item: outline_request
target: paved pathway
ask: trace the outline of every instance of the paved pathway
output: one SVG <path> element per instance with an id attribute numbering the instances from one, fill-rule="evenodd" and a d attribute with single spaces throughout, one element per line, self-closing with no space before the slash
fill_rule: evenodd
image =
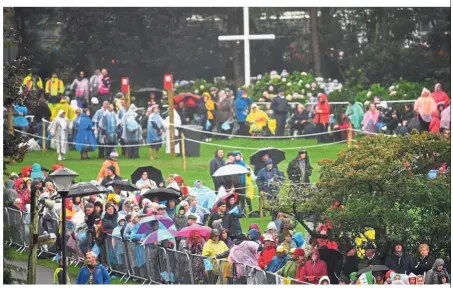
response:
<path id="1" fill-rule="evenodd" d="M 37 283 L 35 284 L 53 284 L 53 279 L 54 269 L 45 267 L 40 265 L 37 265 Z M 28 266 L 27 262 L 19 261 L 12 261 L 12 264 L 25 269 L 26 271 L 28 270 Z M 13 276 L 26 280 L 27 276 L 26 274 L 20 275 L 16 274 L 16 272 L 13 272 Z M 70 277 L 70 279 L 71 283 L 75 283 L 75 278 Z"/>

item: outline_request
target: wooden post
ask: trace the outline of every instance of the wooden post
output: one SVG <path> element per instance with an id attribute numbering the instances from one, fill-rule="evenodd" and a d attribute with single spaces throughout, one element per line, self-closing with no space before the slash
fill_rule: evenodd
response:
<path id="1" fill-rule="evenodd" d="M 260 219 L 263 220 L 264 218 L 263 208 L 264 200 L 264 193 L 262 192 L 260 192 L 259 201 L 259 205 Z"/>
<path id="2" fill-rule="evenodd" d="M 8 130 L 9 134 L 14 135 L 14 130 L 13 113 L 14 113 L 13 109 L 14 109 L 12 105 L 11 105 L 8 110 Z"/>
<path id="3" fill-rule="evenodd" d="M 352 136 L 352 125 L 350 122 L 349 125 L 347 132 L 347 146 L 349 150 L 351 148 Z"/>
<path id="4" fill-rule="evenodd" d="M 43 118 L 42 121 L 42 138 L 43 136 L 42 143 L 42 151 L 46 151 L 46 123 Z"/>
<path id="5" fill-rule="evenodd" d="M 173 89 L 169 89 L 168 92 L 168 102 L 169 122 L 169 126 L 170 132 L 169 130 L 170 140 L 170 156 L 171 158 L 175 158 L 175 140 L 174 142 L 175 136 L 174 117 L 174 113 L 173 109 L 174 103 L 174 94 Z"/>
<path id="6" fill-rule="evenodd" d="M 185 147 L 185 143 L 184 139 L 185 140 L 184 132 L 185 131 L 181 130 L 181 152 L 183 164 L 183 170 L 185 173 L 186 169 L 186 164 Z"/>
<path id="7" fill-rule="evenodd" d="M 130 85 L 128 85 L 128 89 L 124 96 L 125 98 L 126 110 L 128 110 L 130 106 Z"/>
<path id="8" fill-rule="evenodd" d="M 38 219 L 39 219 L 37 211 L 38 198 L 36 193 L 32 193 L 31 197 L 30 216 L 29 239 L 29 247 L 30 251 L 29 252 L 28 267 L 27 280 L 27 284 L 36 284 L 37 270 L 37 257 L 38 259 L 37 253 L 38 247 L 37 243 L 38 239 Z"/>

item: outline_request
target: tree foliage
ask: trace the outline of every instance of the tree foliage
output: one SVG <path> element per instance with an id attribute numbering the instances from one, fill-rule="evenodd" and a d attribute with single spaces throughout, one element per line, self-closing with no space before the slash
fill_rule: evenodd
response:
<path id="1" fill-rule="evenodd" d="M 333 234 L 337 237 L 341 235 L 357 236 L 368 228 L 373 228 L 376 232 L 376 242 L 379 247 L 384 247 L 393 241 L 403 240 L 409 250 L 415 251 L 420 243 L 428 243 L 434 253 L 450 254 L 450 229 L 451 217 L 450 210 L 451 172 L 449 168 L 435 179 L 428 179 L 427 174 L 432 169 L 438 169 L 444 163 L 449 163 L 451 158 L 450 140 L 440 135 L 424 133 L 422 134 L 412 134 L 406 137 L 365 137 L 352 148 L 341 151 L 336 160 L 320 160 L 321 170 L 316 189 L 290 189 L 279 203 L 279 209 L 299 216 L 298 220 L 303 221 L 307 215 L 318 215 L 318 221 L 322 221 L 328 216 L 335 228 Z M 328 209 L 333 200 L 339 200 L 344 204 L 345 210 Z"/>
<path id="2" fill-rule="evenodd" d="M 14 20 L 26 45 L 34 56 L 33 62 L 45 77 L 56 71 L 69 81 L 80 70 L 91 72 L 94 68 L 107 67 L 115 80 L 122 76 L 129 76 L 135 88 L 152 85 L 161 86 L 163 73 L 172 72 L 176 79 L 192 80 L 205 77 L 210 83 L 215 76 L 224 76 L 235 81 L 238 87 L 243 79 L 243 44 L 234 41 L 218 42 L 217 36 L 241 34 L 243 30 L 242 8 L 194 8 L 15 8 Z M 312 29 L 319 34 L 319 51 L 322 76 L 345 81 L 347 70 L 352 66 L 362 69 L 369 83 L 379 83 L 383 86 L 389 86 L 401 77 L 406 80 L 417 82 L 429 77 L 449 84 L 450 80 L 450 8 L 334 8 L 325 7 L 317 9 L 318 29 Z M 314 55 L 310 25 L 310 8 L 250 8 L 250 34 L 274 33 L 278 38 L 274 41 L 251 41 L 251 67 L 253 76 L 273 70 L 304 71 L 314 71 Z M 296 19 L 279 18 L 289 12 L 305 12 L 307 17 Z M 54 40 L 43 41 L 47 34 L 43 31 L 56 31 Z M 426 31 L 427 35 L 418 35 L 416 31 Z M 367 83 L 362 83 L 364 89 L 368 88 Z M 199 16 L 202 20 L 193 21 Z"/>

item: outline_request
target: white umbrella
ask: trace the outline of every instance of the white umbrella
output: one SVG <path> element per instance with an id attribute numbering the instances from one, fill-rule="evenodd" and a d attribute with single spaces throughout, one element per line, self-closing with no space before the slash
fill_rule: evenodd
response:
<path id="1" fill-rule="evenodd" d="M 213 175 L 211 175 L 215 177 L 226 176 L 237 175 L 249 173 L 248 169 L 245 167 L 240 165 L 234 164 L 231 164 L 223 166 L 222 167 L 215 171 Z"/>

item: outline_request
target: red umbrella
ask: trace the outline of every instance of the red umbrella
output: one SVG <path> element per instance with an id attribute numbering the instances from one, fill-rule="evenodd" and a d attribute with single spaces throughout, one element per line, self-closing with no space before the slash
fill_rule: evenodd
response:
<path id="1" fill-rule="evenodd" d="M 195 225 L 191 225 L 183 228 L 177 233 L 177 237 L 182 237 L 189 238 L 192 232 L 194 231 L 198 231 L 201 235 L 203 237 L 210 235 L 212 229 L 210 227 L 206 226 Z"/>
<path id="2" fill-rule="evenodd" d="M 191 107 L 195 107 L 196 105 L 196 101 L 202 98 L 201 97 L 200 95 L 194 94 L 190 92 L 182 92 L 184 93 L 180 93 L 174 97 L 174 103 L 177 104 L 182 101 L 185 101 L 187 106 Z"/>
<path id="3" fill-rule="evenodd" d="M 227 203 L 230 198 L 233 197 L 234 197 L 236 203 L 238 197 L 236 193 L 231 193 L 231 192 L 225 195 L 220 199 L 216 201 L 212 208 L 211 214 L 212 213 L 216 213 L 217 211 L 217 206 L 219 201 L 221 200 L 226 203 Z"/>

